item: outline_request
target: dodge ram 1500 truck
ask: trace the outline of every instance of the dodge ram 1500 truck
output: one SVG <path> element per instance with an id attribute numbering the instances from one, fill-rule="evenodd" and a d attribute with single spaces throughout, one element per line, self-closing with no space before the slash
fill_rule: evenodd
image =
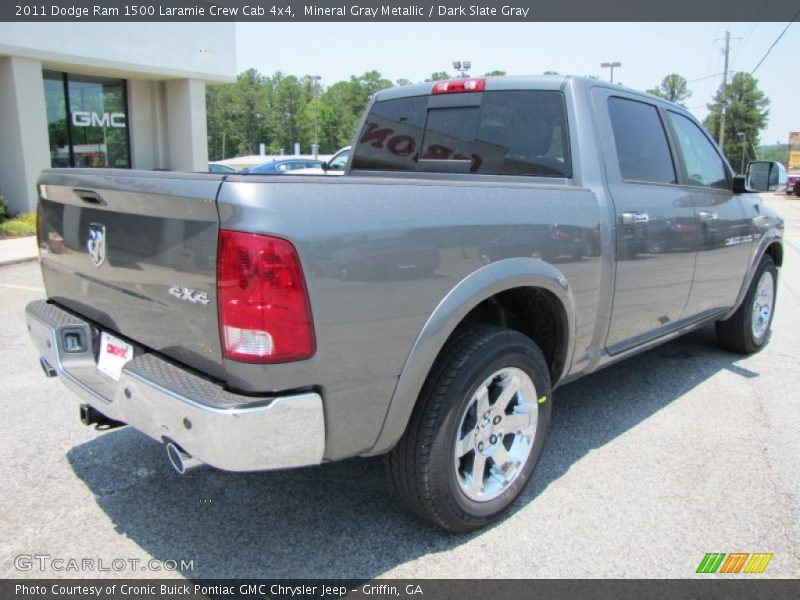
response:
<path id="1" fill-rule="evenodd" d="M 473 78 L 405 86 L 378 92 L 369 102 L 343 177 L 269 176 L 76 169 L 49 169 L 40 176 L 38 239 L 47 298 L 27 306 L 27 323 L 46 374 L 56 376 L 81 399 L 82 421 L 104 427 L 128 424 L 161 443 L 179 473 L 198 462 L 229 471 L 277 469 L 382 453 L 397 494 L 418 514 L 455 532 L 475 529 L 502 514 L 531 478 L 545 443 L 555 387 L 711 322 L 723 348 L 747 354 L 759 350 L 768 341 L 781 262 L 783 221 L 753 192 L 777 189 L 779 170 L 774 163 L 751 163 L 746 177 L 736 177 L 708 134 L 684 108 L 652 96 L 587 78 L 545 76 Z"/>

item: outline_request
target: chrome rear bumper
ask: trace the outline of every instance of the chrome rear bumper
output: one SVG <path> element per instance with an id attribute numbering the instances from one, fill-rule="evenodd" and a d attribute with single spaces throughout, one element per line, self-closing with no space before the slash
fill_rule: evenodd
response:
<path id="1" fill-rule="evenodd" d="M 81 352 L 66 351 L 64 342 L 66 333 L 80 332 L 86 340 L 92 340 L 92 329 L 89 323 L 45 301 L 33 301 L 25 308 L 29 333 L 44 360 L 80 399 L 111 419 L 128 424 L 161 443 L 172 441 L 198 460 L 220 469 L 232 471 L 250 471 L 287 468 L 318 464 L 323 460 L 325 433 L 321 395 L 312 392 L 285 396 L 251 397 L 230 393 L 217 384 L 152 354 L 142 354 L 125 364 L 118 382 L 97 370 L 91 343 Z"/>

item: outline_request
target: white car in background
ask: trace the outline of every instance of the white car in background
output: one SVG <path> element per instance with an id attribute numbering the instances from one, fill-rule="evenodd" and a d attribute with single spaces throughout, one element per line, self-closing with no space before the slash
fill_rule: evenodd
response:
<path id="1" fill-rule="evenodd" d="M 307 175 L 305 174 L 344 175 L 344 170 L 348 161 L 351 148 L 351 146 L 346 146 L 335 153 L 328 161 L 324 162 L 322 166 L 318 168 L 311 168 L 297 169 L 292 171 L 292 175 L 300 174 Z"/>

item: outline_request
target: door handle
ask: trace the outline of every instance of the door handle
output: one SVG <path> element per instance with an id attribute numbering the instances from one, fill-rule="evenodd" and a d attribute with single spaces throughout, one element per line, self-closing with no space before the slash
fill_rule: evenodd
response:
<path id="1" fill-rule="evenodd" d="M 74 192 L 84 203 L 101 206 L 105 206 L 107 204 L 105 200 L 96 192 L 92 190 L 74 189 Z"/>
<path id="2" fill-rule="evenodd" d="M 712 222 L 718 220 L 718 215 L 714 212 L 703 211 L 699 212 L 700 222 Z"/>
<path id="3" fill-rule="evenodd" d="M 644 212 L 625 212 L 621 214 L 623 225 L 645 224 L 649 222 L 649 215 Z"/>

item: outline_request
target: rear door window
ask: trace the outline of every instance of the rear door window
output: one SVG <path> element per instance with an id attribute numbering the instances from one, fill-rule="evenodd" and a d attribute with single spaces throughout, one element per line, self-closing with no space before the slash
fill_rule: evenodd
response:
<path id="1" fill-rule="evenodd" d="M 353 169 L 371 169 L 436 172 L 453 172 L 445 163 L 464 162 L 464 173 L 518 175 L 554 177 L 571 177 L 565 103 L 563 93 L 548 91 L 497 91 L 483 93 L 479 106 L 428 107 L 428 96 L 380 102 L 374 104 L 359 138 L 353 161 Z"/>
<path id="2" fill-rule="evenodd" d="M 608 107 L 621 177 L 626 180 L 661 183 L 677 183 L 676 173 L 665 131 L 656 107 L 650 104 L 619 97 L 609 97 Z"/>

